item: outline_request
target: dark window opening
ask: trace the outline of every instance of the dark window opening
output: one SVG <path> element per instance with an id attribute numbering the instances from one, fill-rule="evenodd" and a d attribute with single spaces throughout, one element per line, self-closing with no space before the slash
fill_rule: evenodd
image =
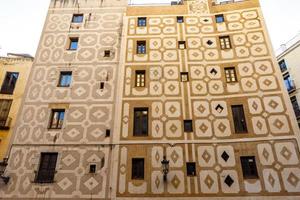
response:
<path id="1" fill-rule="evenodd" d="M 247 179 L 257 179 L 258 177 L 258 173 L 255 158 L 254 156 L 245 156 L 247 157 L 242 157 L 240 158 L 242 167 L 243 175 L 244 178 Z"/>
<path id="2" fill-rule="evenodd" d="M 285 60 L 280 60 L 282 61 L 278 61 L 280 62 L 278 63 L 280 67 L 282 73 L 283 72 L 287 70 L 287 66 Z"/>
<path id="3" fill-rule="evenodd" d="M 65 110 L 63 109 L 53 109 L 51 114 L 50 125 L 49 124 L 49 129 L 62 129 L 64 119 L 65 115 Z"/>
<path id="4" fill-rule="evenodd" d="M 300 116 L 300 109 L 296 96 L 294 96 L 290 98 L 293 108 L 294 111 L 297 118 L 299 118 Z"/>
<path id="5" fill-rule="evenodd" d="M 105 83 L 104 82 L 100 82 L 100 89 L 103 90 L 105 86 Z"/>
<path id="6" fill-rule="evenodd" d="M 189 81 L 189 77 L 188 72 L 181 72 L 181 82 L 188 82 Z"/>
<path id="7" fill-rule="evenodd" d="M 137 54 L 146 54 L 146 41 L 137 41 Z"/>
<path id="8" fill-rule="evenodd" d="M 143 180 L 144 178 L 144 158 L 133 158 L 132 161 L 132 179 Z"/>
<path id="9" fill-rule="evenodd" d="M 219 14 L 221 15 L 217 15 L 215 16 L 216 22 L 217 23 L 221 23 L 225 21 L 224 16 L 223 14 Z"/>
<path id="10" fill-rule="evenodd" d="M 83 21 L 83 14 L 74 14 L 72 19 L 72 23 L 82 23 Z"/>
<path id="11" fill-rule="evenodd" d="M 79 38 L 77 37 L 72 38 L 68 39 L 70 40 L 69 49 L 70 50 L 77 50 L 78 46 Z"/>
<path id="12" fill-rule="evenodd" d="M 291 78 L 289 74 L 288 76 L 284 77 L 284 82 L 286 87 L 288 91 L 289 92 L 293 92 L 296 88 L 294 84 L 294 82 Z"/>
<path id="13" fill-rule="evenodd" d="M 193 125 L 192 120 L 184 120 L 184 132 L 193 132 Z"/>
<path id="14" fill-rule="evenodd" d="M 89 168 L 90 166 L 89 170 L 89 173 L 96 173 L 96 164 L 90 164 Z"/>
<path id="15" fill-rule="evenodd" d="M 246 119 L 245 117 L 243 105 L 233 105 L 232 107 L 233 123 L 234 121 L 235 131 L 237 133 L 246 133 L 248 132 L 247 128 Z"/>
<path id="16" fill-rule="evenodd" d="M 187 172 L 187 176 L 196 176 L 196 163 L 194 162 L 188 162 L 187 164 L 186 162 Z"/>
<path id="17" fill-rule="evenodd" d="M 182 16 L 177 16 L 177 23 L 183 23 L 184 21 L 184 17 Z"/>
<path id="18" fill-rule="evenodd" d="M 1 99 L 0 102 L 0 129 L 5 129 L 9 128 L 10 124 L 9 114 L 12 102 L 12 100 Z"/>
<path id="19" fill-rule="evenodd" d="M 110 50 L 105 50 L 104 53 L 104 57 L 110 57 L 111 55 L 111 54 Z"/>
<path id="20" fill-rule="evenodd" d="M 178 48 L 181 49 L 185 49 L 186 47 L 186 42 L 184 41 L 179 41 L 178 44 Z"/>
<path id="21" fill-rule="evenodd" d="M 4 81 L 3 81 L 0 93 L 5 94 L 13 94 L 15 88 L 19 75 L 19 73 L 17 72 L 7 72 L 5 76 Z"/>
<path id="22" fill-rule="evenodd" d="M 138 20 L 138 27 L 143 27 L 147 26 L 147 18 L 145 17 L 139 17 Z"/>
<path id="23" fill-rule="evenodd" d="M 69 72 L 60 72 L 60 75 L 58 87 L 69 87 L 71 84 L 72 76 L 72 72 L 68 71 Z"/>
<path id="24" fill-rule="evenodd" d="M 135 108 L 134 111 L 134 131 L 133 135 L 136 136 L 147 136 L 148 134 L 148 108 Z"/>
<path id="25" fill-rule="evenodd" d="M 39 169 L 37 173 L 35 182 L 40 183 L 53 183 L 54 179 L 55 172 L 58 154 L 59 153 L 41 153 L 41 156 Z"/>
<path id="26" fill-rule="evenodd" d="M 110 137 L 111 132 L 110 129 L 107 129 L 106 132 L 106 136 L 105 134 L 106 137 Z"/>

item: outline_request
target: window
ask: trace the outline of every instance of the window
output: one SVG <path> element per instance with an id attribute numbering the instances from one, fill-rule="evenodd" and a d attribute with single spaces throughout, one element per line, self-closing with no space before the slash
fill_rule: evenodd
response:
<path id="1" fill-rule="evenodd" d="M 19 74 L 20 73 L 14 72 L 7 72 L 4 80 L 2 85 L 0 93 L 5 94 L 13 94 L 16 84 Z"/>
<path id="2" fill-rule="evenodd" d="M 143 27 L 147 26 L 147 18 L 145 17 L 139 17 L 138 20 L 138 27 Z"/>
<path id="3" fill-rule="evenodd" d="M 145 87 L 145 71 L 143 70 L 144 71 L 140 70 L 138 70 L 136 71 L 136 75 L 135 79 L 136 78 L 135 82 L 135 86 L 138 87 Z"/>
<path id="4" fill-rule="evenodd" d="M 181 72 L 181 82 L 185 82 L 189 81 L 189 79 L 188 72 Z"/>
<path id="5" fill-rule="evenodd" d="M 52 129 L 60 129 L 62 128 L 65 114 L 65 110 L 63 109 L 53 109 L 51 115 L 50 124 L 49 128 Z"/>
<path id="6" fill-rule="evenodd" d="M 79 37 L 78 39 L 78 37 L 76 38 L 70 38 L 69 50 L 77 50 L 78 46 Z"/>
<path id="7" fill-rule="evenodd" d="M 229 36 L 221 36 L 223 37 L 219 37 L 221 49 L 224 49 L 222 50 L 227 49 L 231 49 L 231 45 L 230 38 Z"/>
<path id="8" fill-rule="evenodd" d="M 110 57 L 111 52 L 109 51 L 111 50 L 105 50 L 104 53 L 104 57 Z"/>
<path id="9" fill-rule="evenodd" d="M 111 133 L 110 129 L 106 129 L 106 132 L 105 137 L 110 137 L 110 133 Z"/>
<path id="10" fill-rule="evenodd" d="M 224 68 L 226 81 L 228 83 L 237 82 L 237 77 L 235 69 L 235 67 L 227 67 L 229 68 Z"/>
<path id="11" fill-rule="evenodd" d="M 184 21 L 184 17 L 182 16 L 177 16 L 177 23 L 183 23 Z"/>
<path id="12" fill-rule="evenodd" d="M 60 77 L 58 86 L 61 87 L 69 87 L 71 83 L 72 77 L 72 72 L 68 71 L 64 72 L 60 72 Z"/>
<path id="13" fill-rule="evenodd" d="M 184 120 L 184 132 L 193 132 L 193 127 L 192 120 Z"/>
<path id="14" fill-rule="evenodd" d="M 279 64 L 281 71 L 282 72 L 283 72 L 287 70 L 287 66 L 285 60 L 281 60 L 278 64 Z"/>
<path id="15" fill-rule="evenodd" d="M 217 15 L 215 16 L 216 22 L 217 23 L 221 23 L 225 21 L 224 16 L 223 14 L 219 14 L 221 15 Z"/>
<path id="16" fill-rule="evenodd" d="M 186 48 L 186 44 L 185 41 L 179 41 L 178 44 L 178 48 L 181 49 L 185 49 Z"/>
<path id="17" fill-rule="evenodd" d="M 300 116 L 300 109 L 296 96 L 294 96 L 290 98 L 293 108 L 294 111 L 297 118 L 299 118 Z"/>
<path id="18" fill-rule="evenodd" d="M 284 80 L 285 85 L 289 93 L 290 92 L 291 92 L 295 90 L 295 88 L 294 83 L 289 75 L 285 77 Z"/>
<path id="19" fill-rule="evenodd" d="M 103 90 L 105 86 L 105 83 L 104 82 L 100 82 L 100 89 Z"/>
<path id="20" fill-rule="evenodd" d="M 233 122 L 234 120 L 235 132 L 238 133 L 246 133 L 248 132 L 247 127 L 245 116 L 244 112 L 243 105 L 233 105 L 232 108 Z"/>
<path id="21" fill-rule="evenodd" d="M 89 169 L 89 173 L 96 173 L 96 164 L 90 164 Z"/>
<path id="22" fill-rule="evenodd" d="M 57 161 L 58 153 L 41 153 L 41 156 L 39 169 L 37 173 L 36 180 L 37 183 L 53 183 L 55 172 L 56 165 Z"/>
<path id="23" fill-rule="evenodd" d="M 74 14 L 72 19 L 72 23 L 82 23 L 83 21 L 83 14 Z"/>
<path id="24" fill-rule="evenodd" d="M 0 127 L 4 128 L 5 127 L 9 127 L 9 122 L 8 124 L 9 120 L 8 117 L 10 110 L 12 102 L 12 100 L 8 100 L 2 99 L 0 101 Z"/>
<path id="25" fill-rule="evenodd" d="M 137 54 L 146 54 L 146 41 L 137 41 Z"/>
<path id="26" fill-rule="evenodd" d="M 133 158 L 132 161 L 132 179 L 134 179 L 143 180 L 144 178 L 144 158 Z"/>
<path id="27" fill-rule="evenodd" d="M 187 176 L 196 176 L 196 163 L 194 162 L 188 162 L 187 164 L 186 162 L 187 172 Z"/>
<path id="28" fill-rule="evenodd" d="M 258 178 L 258 174 L 256 164 L 255 157 L 253 156 L 249 156 L 245 157 L 242 157 L 240 158 L 242 167 L 243 175 L 244 179 L 256 179 Z"/>
<path id="29" fill-rule="evenodd" d="M 135 108 L 134 111 L 134 136 L 147 136 L 148 134 L 148 108 Z"/>

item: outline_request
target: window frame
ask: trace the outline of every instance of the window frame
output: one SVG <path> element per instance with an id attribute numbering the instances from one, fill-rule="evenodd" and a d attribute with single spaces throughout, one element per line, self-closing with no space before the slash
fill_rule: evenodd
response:
<path id="1" fill-rule="evenodd" d="M 184 132 L 189 133 L 193 132 L 193 120 L 184 120 Z"/>
<path id="2" fill-rule="evenodd" d="M 146 86 L 146 71 L 144 70 L 136 70 L 135 73 L 135 87 L 142 88 Z"/>
<path id="3" fill-rule="evenodd" d="M 77 24 L 83 23 L 84 18 L 84 14 L 73 14 L 72 21 L 72 23 Z M 75 19 L 79 19 L 78 18 L 82 20 L 77 20 Z"/>
<path id="4" fill-rule="evenodd" d="M 142 55 L 147 53 L 147 44 L 145 40 L 140 40 L 136 42 L 136 52 L 137 54 Z"/>
<path id="5" fill-rule="evenodd" d="M 0 94 L 13 95 L 14 92 L 17 84 L 17 82 L 19 78 L 20 73 L 18 72 L 13 72 L 7 71 L 5 75 L 4 80 L 3 80 L 0 92 Z M 16 76 L 16 77 L 14 76 L 15 74 Z"/>
<path id="6" fill-rule="evenodd" d="M 137 22 L 137 26 L 140 27 L 146 27 L 147 25 L 147 17 L 138 17 Z"/>
<path id="7" fill-rule="evenodd" d="M 182 49 L 180 50 L 186 49 L 186 41 L 178 41 L 178 49 Z M 182 45 L 183 45 L 183 46 L 182 47 Z"/>
<path id="8" fill-rule="evenodd" d="M 196 162 L 187 162 L 186 165 L 186 172 L 187 176 L 194 177 L 192 176 L 197 176 L 197 171 Z M 192 171 L 189 170 L 192 169 Z"/>
<path id="9" fill-rule="evenodd" d="M 147 137 L 149 134 L 149 108 L 145 107 L 136 107 L 135 109 L 134 107 L 133 118 L 133 136 L 136 137 Z M 146 126 L 145 128 L 141 127 L 143 126 L 143 120 L 147 121 L 146 122 Z M 143 113 L 146 112 L 147 112 L 147 114 Z M 146 120 L 143 118 L 146 117 Z M 146 130 L 145 134 L 144 131 L 144 130 Z"/>
<path id="10" fill-rule="evenodd" d="M 247 134 L 248 132 L 248 125 L 246 117 L 245 112 L 244 106 L 241 104 L 237 105 L 231 105 L 232 115 L 232 120 L 234 124 L 234 129 L 236 134 Z M 239 113 L 235 113 L 235 112 L 237 109 L 234 108 L 240 108 Z M 238 129 L 241 128 L 241 130 Z M 238 116 L 241 115 L 243 116 Z"/>
<path id="11" fill-rule="evenodd" d="M 219 15 L 215 15 L 215 19 L 216 23 L 221 23 L 225 22 L 225 19 L 224 14 L 217 14 Z M 222 20 L 219 20 L 220 19 Z"/>
<path id="12" fill-rule="evenodd" d="M 70 37 L 69 40 L 69 45 L 68 50 L 72 51 L 76 51 L 78 49 L 79 43 L 79 37 Z M 73 46 L 74 43 L 76 43 L 76 48 L 74 47 Z"/>
<path id="13" fill-rule="evenodd" d="M 58 153 L 56 152 L 42 152 L 40 155 L 39 167 L 35 177 L 35 183 L 44 184 L 54 183 L 54 179 L 56 172 L 56 168 L 58 157 Z M 48 156 L 48 163 L 46 167 L 46 169 L 45 166 L 45 162 L 47 161 L 46 156 Z M 56 160 L 52 163 L 50 162 L 54 160 Z M 50 156 L 54 156 L 54 158 L 50 158 L 52 157 Z M 46 180 L 45 178 L 44 176 L 46 176 Z M 43 169 L 44 167 L 45 169 Z"/>
<path id="14" fill-rule="evenodd" d="M 58 87 L 70 87 L 72 82 L 72 77 L 73 79 L 72 75 L 73 75 L 72 71 L 61 71 L 60 74 L 58 85 Z M 64 76 L 68 76 L 69 78 L 66 80 L 68 81 L 67 84 L 63 84 L 63 82 L 62 82 L 64 79 L 63 80 Z"/>
<path id="15" fill-rule="evenodd" d="M 256 156 L 241 156 L 240 159 L 242 171 L 243 177 L 245 179 L 259 179 L 259 176 L 257 167 L 257 163 L 255 157 Z M 252 163 L 252 164 L 249 163 L 250 159 Z"/>
<path id="16" fill-rule="evenodd" d="M 131 179 L 134 180 L 144 180 L 145 178 L 145 159 L 143 158 L 132 158 L 132 160 L 131 165 L 132 163 L 131 169 L 132 167 L 131 172 Z M 143 167 L 139 166 L 142 165 L 143 165 Z"/>
<path id="17" fill-rule="evenodd" d="M 225 67 L 224 70 L 225 75 L 226 83 L 234 83 L 238 82 L 237 74 L 236 72 L 236 68 L 234 67 Z"/>
<path id="18" fill-rule="evenodd" d="M 181 82 L 188 82 L 189 80 L 189 73 L 187 72 L 182 72 L 180 73 L 181 77 Z M 183 78 L 186 77 L 186 79 Z"/>
<path id="19" fill-rule="evenodd" d="M 177 17 L 176 20 L 177 18 L 177 23 L 184 23 L 184 16 L 177 16 Z"/>
<path id="20" fill-rule="evenodd" d="M 49 125 L 48 129 L 62 129 L 64 124 L 65 117 L 66 111 L 65 109 L 51 109 L 51 113 L 49 123 Z M 57 119 L 54 119 L 57 112 L 58 116 Z M 53 127 L 54 121 L 56 121 L 55 125 Z M 60 125 L 60 119 L 62 122 Z M 61 116 L 62 117 L 62 121 L 61 118 Z"/>
<path id="21" fill-rule="evenodd" d="M 14 100 L 8 99 L 0 99 L 0 127 L 5 128 L 3 127 L 7 127 L 6 124 L 7 124 L 7 120 L 9 120 L 9 115 L 13 101 Z"/>
<path id="22" fill-rule="evenodd" d="M 230 36 L 226 35 L 227 36 L 220 36 L 219 38 L 220 46 L 221 50 L 225 50 L 232 49 L 232 46 Z"/>

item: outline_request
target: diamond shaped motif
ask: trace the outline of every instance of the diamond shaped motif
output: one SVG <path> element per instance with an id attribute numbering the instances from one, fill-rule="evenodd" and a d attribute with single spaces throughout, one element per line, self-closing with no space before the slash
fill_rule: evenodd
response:
<path id="1" fill-rule="evenodd" d="M 208 152 L 206 149 L 202 155 L 202 157 L 205 161 L 207 163 L 210 161 L 211 157 L 211 156 Z"/>
<path id="2" fill-rule="evenodd" d="M 91 178 L 87 180 L 84 184 L 89 190 L 93 190 L 98 184 L 99 186 L 99 184 L 92 176 Z"/>
<path id="3" fill-rule="evenodd" d="M 178 129 L 176 125 L 174 124 L 173 123 L 170 127 L 170 130 L 173 132 L 171 133 L 175 133 Z"/>
<path id="4" fill-rule="evenodd" d="M 213 185 L 214 184 L 214 180 L 208 175 L 207 176 L 204 181 L 204 182 L 207 186 L 210 190 Z"/>
<path id="5" fill-rule="evenodd" d="M 280 153 L 285 159 L 290 160 L 290 157 L 291 159 L 292 153 L 286 148 L 288 147 L 283 147 Z"/>
<path id="6" fill-rule="evenodd" d="M 278 119 L 276 119 L 273 124 L 273 125 L 279 129 L 281 129 L 284 125 L 285 124 Z"/>
<path id="7" fill-rule="evenodd" d="M 227 162 L 230 156 L 228 155 L 226 151 L 224 151 L 221 156 L 224 161 Z"/>
<path id="8" fill-rule="evenodd" d="M 70 154 L 68 155 L 64 158 L 63 157 L 62 161 L 65 165 L 69 167 L 71 165 L 75 162 L 75 158 Z"/>
<path id="9" fill-rule="evenodd" d="M 270 155 L 268 151 L 264 148 L 264 149 L 262 153 L 262 154 L 266 160 L 268 160 Z"/>
<path id="10" fill-rule="evenodd" d="M 173 186 L 177 189 L 178 188 L 180 184 L 180 179 L 176 176 L 178 175 L 175 175 L 172 180 L 171 182 Z"/>
<path id="11" fill-rule="evenodd" d="M 289 183 L 295 187 L 297 186 L 300 180 L 293 172 L 291 172 L 287 180 Z"/>
<path id="12" fill-rule="evenodd" d="M 260 70 L 265 71 L 266 71 L 268 67 L 265 65 L 261 65 L 259 68 Z"/>
<path id="13" fill-rule="evenodd" d="M 160 182 L 160 180 L 158 176 L 156 176 L 155 182 L 156 188 L 159 188 Z"/>
<path id="14" fill-rule="evenodd" d="M 259 109 L 258 108 L 258 104 L 254 101 L 252 104 L 252 108 L 255 110 Z"/>
<path id="15" fill-rule="evenodd" d="M 59 187 L 63 190 L 67 190 L 72 184 L 72 182 L 67 178 L 65 178 L 61 180 L 58 184 Z"/>
<path id="16" fill-rule="evenodd" d="M 274 187 L 275 181 L 274 177 L 270 174 L 268 178 L 268 180 L 271 186 Z"/>
<path id="17" fill-rule="evenodd" d="M 202 125 L 199 127 L 202 132 L 205 133 L 208 129 L 207 124 L 206 126 L 203 122 Z"/>
<path id="18" fill-rule="evenodd" d="M 175 151 L 173 151 L 171 155 L 171 158 L 174 163 L 176 163 L 178 161 L 179 157 L 178 153 Z"/>
<path id="19" fill-rule="evenodd" d="M 225 131 L 227 127 L 221 122 L 218 126 L 218 129 L 222 132 L 224 132 Z"/>
<path id="20" fill-rule="evenodd" d="M 76 110 L 70 114 L 71 117 L 75 119 L 78 119 L 83 116 L 83 113 L 78 110 Z"/>
<path id="21" fill-rule="evenodd" d="M 257 128 L 258 127 L 261 131 L 263 127 L 263 125 L 259 120 L 256 124 Z"/>
<path id="22" fill-rule="evenodd" d="M 234 182 L 234 181 L 229 174 L 225 179 L 224 181 L 226 185 L 228 185 L 230 188 Z"/>
<path id="23" fill-rule="evenodd" d="M 251 88 L 253 85 L 254 84 L 250 81 L 247 81 L 246 84 L 247 87 Z"/>
<path id="24" fill-rule="evenodd" d="M 176 88 L 172 83 L 168 88 L 169 90 L 173 92 Z"/>
<path id="25" fill-rule="evenodd" d="M 274 109 L 276 109 L 279 104 L 275 101 L 273 100 L 271 100 L 268 105 Z"/>
<path id="26" fill-rule="evenodd" d="M 208 40 L 207 43 L 208 45 L 212 45 L 214 43 L 210 40 Z"/>
<path id="27" fill-rule="evenodd" d="M 71 129 L 68 133 L 67 131 L 67 135 L 71 137 L 72 138 L 78 137 L 77 136 L 81 133 L 76 129 L 75 128 Z"/>
<path id="28" fill-rule="evenodd" d="M 264 85 L 269 86 L 272 84 L 272 83 L 273 82 L 268 79 L 267 79 L 263 81 Z"/>

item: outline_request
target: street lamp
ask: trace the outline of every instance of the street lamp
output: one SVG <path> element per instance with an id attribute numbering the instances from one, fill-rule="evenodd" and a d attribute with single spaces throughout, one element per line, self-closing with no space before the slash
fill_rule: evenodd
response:
<path id="1" fill-rule="evenodd" d="M 163 178 L 164 181 L 167 181 L 167 175 L 169 172 L 169 160 L 166 160 L 166 156 L 163 156 L 163 160 L 161 162 L 162 166 Z"/>

